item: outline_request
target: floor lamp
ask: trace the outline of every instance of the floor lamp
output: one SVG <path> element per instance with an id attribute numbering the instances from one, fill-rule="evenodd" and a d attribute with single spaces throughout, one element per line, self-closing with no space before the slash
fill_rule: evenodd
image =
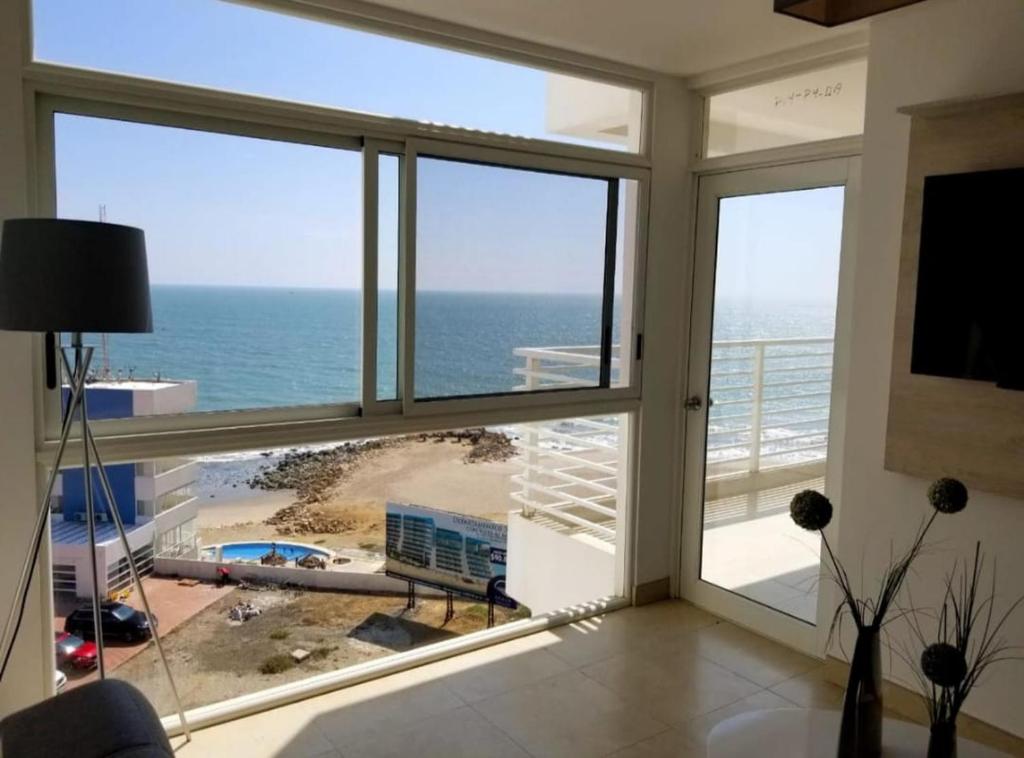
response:
<path id="1" fill-rule="evenodd" d="M 83 344 L 82 333 L 144 333 L 153 331 L 144 234 L 140 229 L 105 223 L 51 219 L 15 219 L 5 221 L 0 239 L 0 330 L 46 333 L 46 383 L 52 391 L 57 385 L 55 333 L 71 334 L 71 347 L 60 349 L 60 357 L 70 386 L 62 402 L 63 412 L 59 443 L 35 521 L 33 535 L 3 632 L 0 663 L 0 681 L 6 670 L 22 619 L 32 577 L 46 529 L 52 493 L 72 429 L 79 424 L 92 586 L 92 609 L 100 678 L 105 678 L 95 523 L 94 467 L 148 621 L 151 634 L 166 673 L 185 735 L 190 739 L 190 732 L 118 508 L 89 423 L 86 391 L 93 348 Z"/>

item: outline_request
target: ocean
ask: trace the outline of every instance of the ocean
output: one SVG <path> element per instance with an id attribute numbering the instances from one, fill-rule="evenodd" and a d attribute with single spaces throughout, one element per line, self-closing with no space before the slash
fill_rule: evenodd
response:
<path id="1" fill-rule="evenodd" d="M 360 399 L 361 296 L 357 291 L 331 290 L 153 285 L 152 290 L 154 333 L 138 335 L 110 334 L 107 353 L 111 372 L 118 377 L 190 379 L 198 381 L 197 411 L 208 411 L 351 402 Z M 601 306 L 600 296 L 498 293 L 420 292 L 417 298 L 416 389 L 418 397 L 499 393 L 513 390 L 523 380 L 513 372 L 522 362 L 512 351 L 521 346 L 599 345 Z M 396 397 L 397 351 L 397 299 L 394 291 L 383 291 L 379 296 L 378 399 Z M 98 349 L 93 366 L 100 368 L 103 360 Z M 90 343 L 100 345 L 99 336 L 90 334 Z"/>
<path id="2" fill-rule="evenodd" d="M 107 356 L 111 373 L 119 377 L 189 379 L 197 381 L 197 412 L 358 401 L 360 394 L 360 294 L 356 291 L 333 290 L 152 285 L 154 333 L 143 335 L 109 334 Z M 514 370 L 524 362 L 512 352 L 518 347 L 593 345 L 599 344 L 601 304 L 599 295 L 437 292 L 420 292 L 417 298 L 416 389 L 418 397 L 509 392 L 523 381 Z M 720 302 L 715 306 L 714 341 L 771 338 L 831 337 L 834 329 L 834 304 L 807 302 Z M 394 291 L 383 291 L 379 297 L 378 399 L 396 397 L 397 303 Z M 257 452 L 206 457 L 200 490 L 220 490 L 273 461 Z M 711 428 L 718 446 L 743 441 L 742 422 L 724 418 L 739 409 L 725 405 L 711 408 Z M 776 421 L 793 420 L 794 432 L 825 432 L 824 424 L 807 421 L 820 415 L 799 412 L 800 400 L 775 402 Z M 784 376 L 789 382 L 822 378 L 822 369 L 799 371 L 800 365 L 821 365 L 822 357 L 779 359 L 772 366 L 797 368 Z M 723 400 L 750 397 L 747 390 L 728 388 L 750 384 L 742 375 L 732 382 L 728 374 L 712 379 L 712 394 Z M 711 452 L 712 460 L 734 457 L 737 448 Z M 783 438 L 791 432 L 783 426 L 765 434 Z M 749 368 L 749 359 L 733 360 L 732 369 Z M 101 369 L 104 358 L 98 349 L 93 366 Z M 99 345 L 99 336 L 90 335 L 89 343 Z M 816 351 L 809 346 L 788 352 Z M 730 357 L 717 348 L 715 357 Z M 778 408 L 793 411 L 779 416 Z"/>

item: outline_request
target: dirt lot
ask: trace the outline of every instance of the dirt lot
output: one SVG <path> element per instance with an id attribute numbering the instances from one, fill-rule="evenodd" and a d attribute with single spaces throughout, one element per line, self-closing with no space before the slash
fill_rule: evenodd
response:
<path id="1" fill-rule="evenodd" d="M 274 588 L 263 591 L 236 589 L 162 637 L 185 709 L 208 704 L 456 636 L 486 628 L 486 605 L 456 600 L 456 617 L 444 627 L 445 599 L 418 599 L 416 609 L 406 610 L 405 596 L 361 595 Z M 113 676 L 132 682 L 146 693 L 162 716 L 173 712 L 173 700 L 153 645 L 116 669 Z M 229 621 L 228 611 L 239 602 L 254 603 L 263 613 L 245 622 Z M 287 656 L 298 647 L 313 654 L 299 664 L 291 665 Z M 526 614 L 497 608 L 496 623 L 503 623 Z M 260 672 L 275 657 L 288 668 L 275 674 Z"/>

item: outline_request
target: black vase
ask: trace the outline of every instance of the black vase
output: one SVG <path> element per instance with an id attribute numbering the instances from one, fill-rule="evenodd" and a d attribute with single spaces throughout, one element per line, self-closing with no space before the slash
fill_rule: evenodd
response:
<path id="1" fill-rule="evenodd" d="M 876 758 L 882 754 L 882 730 L 883 710 L 879 631 L 877 626 L 858 627 L 858 634 L 844 701 L 837 754 L 839 758 Z"/>
<path id="2" fill-rule="evenodd" d="M 927 758 L 956 758 L 957 748 L 956 721 L 941 721 L 931 724 Z"/>

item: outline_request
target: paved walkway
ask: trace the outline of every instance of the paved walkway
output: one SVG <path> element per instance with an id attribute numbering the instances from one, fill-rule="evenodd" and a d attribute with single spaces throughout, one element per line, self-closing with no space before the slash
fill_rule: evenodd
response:
<path id="1" fill-rule="evenodd" d="M 231 591 L 233 586 L 221 587 L 206 583 L 189 586 L 180 585 L 177 578 L 150 576 L 143 579 L 143 585 L 152 610 L 159 620 L 158 631 L 162 637 Z M 108 674 L 146 648 L 150 642 L 128 644 L 118 641 L 111 641 L 106 644 L 104 651 Z M 65 616 L 84 601 L 67 597 L 55 599 L 55 614 L 54 631 L 63 631 Z M 67 666 L 68 689 L 97 678 L 98 671 L 81 673 Z M 141 609 L 143 605 L 134 591 L 126 602 L 134 607 Z"/>

